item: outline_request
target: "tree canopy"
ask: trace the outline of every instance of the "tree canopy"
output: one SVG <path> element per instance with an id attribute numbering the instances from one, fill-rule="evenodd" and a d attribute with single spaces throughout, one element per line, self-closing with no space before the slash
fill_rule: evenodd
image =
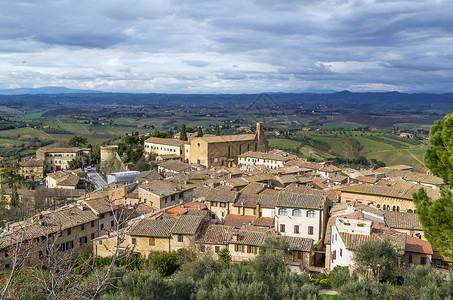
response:
<path id="1" fill-rule="evenodd" d="M 180 130 L 180 140 L 187 140 L 186 125 L 184 124 L 182 124 Z"/>
<path id="2" fill-rule="evenodd" d="M 77 135 L 69 139 L 67 143 L 68 146 L 77 147 L 87 144 L 87 138 L 81 136 L 77 136 Z"/>
<path id="3" fill-rule="evenodd" d="M 453 195 L 450 189 L 453 184 L 453 114 L 448 114 L 441 120 L 436 121 L 430 130 L 430 134 L 429 138 L 430 146 L 425 154 L 424 159 L 425 164 L 431 171 L 435 175 L 440 177 L 450 186 L 441 188 L 441 197 L 435 201 L 429 198 L 426 192 L 423 188 L 413 195 L 413 199 L 416 206 L 416 212 L 421 223 L 427 240 L 442 254 L 447 257 L 453 259 Z"/>
<path id="4" fill-rule="evenodd" d="M 366 274 L 371 270 L 374 278 L 375 279 L 387 281 L 392 281 L 396 279 L 400 255 L 388 239 L 383 240 L 372 240 L 364 243 L 354 252 L 354 260 L 357 266 L 357 270 Z"/>

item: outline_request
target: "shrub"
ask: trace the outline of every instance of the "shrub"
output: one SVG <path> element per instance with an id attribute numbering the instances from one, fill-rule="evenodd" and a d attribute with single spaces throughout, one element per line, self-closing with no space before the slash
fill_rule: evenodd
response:
<path id="1" fill-rule="evenodd" d="M 337 289 L 341 287 L 345 284 L 349 282 L 351 278 L 349 274 L 349 270 L 348 267 L 344 267 L 336 266 L 330 273 L 328 276 L 329 282 L 332 288 Z"/>

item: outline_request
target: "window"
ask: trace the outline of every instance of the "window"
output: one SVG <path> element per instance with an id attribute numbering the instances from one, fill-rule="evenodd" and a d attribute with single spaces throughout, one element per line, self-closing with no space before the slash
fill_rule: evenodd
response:
<path id="1" fill-rule="evenodd" d="M 92 241 L 95 237 L 95 234 L 93 232 L 91 235 L 91 239 Z"/>
<path id="2" fill-rule="evenodd" d="M 135 245 L 136 245 L 136 238 L 132 238 L 131 241 L 132 244 Z"/>
<path id="3" fill-rule="evenodd" d="M 94 227 L 95 223 L 94 225 L 94 221 L 91 221 L 91 227 Z"/>
<path id="4" fill-rule="evenodd" d="M 215 253 L 218 253 L 220 250 L 220 246 L 215 246 Z"/>
<path id="5" fill-rule="evenodd" d="M 101 230 L 105 229 L 104 228 L 104 224 L 102 223 L 100 227 Z"/>
<path id="6" fill-rule="evenodd" d="M 100 217 L 102 219 L 105 217 L 104 214 L 101 214 Z"/>
<path id="7" fill-rule="evenodd" d="M 421 265 L 425 265 L 427 261 L 426 257 L 420 257 L 420 263 Z"/>
<path id="8" fill-rule="evenodd" d="M 151 246 L 155 246 L 155 238 L 154 237 L 150 237 L 149 240 L 149 245 Z"/>
<path id="9" fill-rule="evenodd" d="M 66 243 L 66 250 L 72 249 L 74 246 L 74 245 L 73 241 L 70 241 Z"/>
<path id="10" fill-rule="evenodd" d="M 280 232 L 285 232 L 285 224 L 280 224 Z"/>
<path id="11" fill-rule="evenodd" d="M 256 208 L 253 208 L 253 215 L 256 215 Z"/>
<path id="12" fill-rule="evenodd" d="M 336 258 L 336 250 L 334 250 L 332 254 L 332 260 L 335 260 Z"/>
<path id="13" fill-rule="evenodd" d="M 299 225 L 294 225 L 294 233 L 298 234 L 299 232 Z"/>
<path id="14" fill-rule="evenodd" d="M 408 262 L 408 263 L 412 263 L 412 255 L 409 255 Z"/>
<path id="15" fill-rule="evenodd" d="M 313 235 L 314 228 L 312 227 L 314 226 L 309 226 L 308 229 L 308 233 L 309 235 Z"/>
<path id="16" fill-rule="evenodd" d="M 342 248 L 340 248 L 340 257 L 342 257 Z"/>
<path id="17" fill-rule="evenodd" d="M 255 246 L 248 246 L 247 253 L 250 253 L 257 254 L 257 247 Z"/>
<path id="18" fill-rule="evenodd" d="M 83 223 L 81 226 L 81 230 L 84 230 L 85 229 L 85 225 Z"/>
<path id="19" fill-rule="evenodd" d="M 300 216 L 302 215 L 302 211 L 299 209 L 294 209 L 292 212 L 292 216 Z"/>
<path id="20" fill-rule="evenodd" d="M 216 201 L 212 201 L 211 204 L 212 207 L 217 207 L 217 202 Z"/>
<path id="21" fill-rule="evenodd" d="M 236 248 L 235 251 L 238 252 L 244 252 L 244 245 L 242 245 L 236 244 L 235 247 Z"/>
<path id="22" fill-rule="evenodd" d="M 181 243 L 182 241 L 183 243 L 183 235 L 179 234 L 177 237 L 177 241 Z"/>
<path id="23" fill-rule="evenodd" d="M 114 220 L 112 220 L 111 222 L 111 226 L 113 229 L 114 225 Z"/>
<path id="24" fill-rule="evenodd" d="M 316 211 L 312 210 L 308 210 L 306 216 L 308 217 L 312 217 L 310 218 L 316 217 Z"/>
<path id="25" fill-rule="evenodd" d="M 71 228 L 68 228 L 67 230 L 67 234 L 70 235 L 71 235 Z"/>
<path id="26" fill-rule="evenodd" d="M 241 214 L 241 209 L 239 206 L 237 209 L 237 214 Z"/>
<path id="27" fill-rule="evenodd" d="M 288 215 L 288 212 L 286 208 L 281 208 L 278 210 L 278 214 L 281 215 Z"/>
<path id="28" fill-rule="evenodd" d="M 172 195 L 171 197 L 171 201 L 175 201 L 175 195 Z"/>
<path id="29" fill-rule="evenodd" d="M 206 250 L 205 245 L 200 245 L 200 252 L 205 252 Z"/>
<path id="30" fill-rule="evenodd" d="M 79 245 L 87 244 L 88 240 L 86 236 L 79 238 Z"/>
<path id="31" fill-rule="evenodd" d="M 221 202 L 219 203 L 220 207 L 226 208 L 224 207 L 226 207 L 226 203 L 225 202 Z"/>

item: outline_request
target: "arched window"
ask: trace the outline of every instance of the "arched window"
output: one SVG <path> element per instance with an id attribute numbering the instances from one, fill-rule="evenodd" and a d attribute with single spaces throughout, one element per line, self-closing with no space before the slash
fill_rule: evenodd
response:
<path id="1" fill-rule="evenodd" d="M 396 211 L 396 206 L 393 206 L 393 211 Z"/>
<path id="2" fill-rule="evenodd" d="M 286 208 L 281 208 L 278 210 L 278 214 L 281 215 L 288 215 L 288 212 Z"/>
<path id="3" fill-rule="evenodd" d="M 401 211 L 400 210 L 400 207 L 398 205 L 397 207 L 397 212 Z"/>
<path id="4" fill-rule="evenodd" d="M 413 213 L 413 210 L 411 209 L 407 209 L 407 213 Z"/>
<path id="5" fill-rule="evenodd" d="M 302 211 L 299 209 L 294 209 L 292 212 L 292 216 L 302 216 Z"/>
<path id="6" fill-rule="evenodd" d="M 316 211 L 312 210 L 308 210 L 310 211 L 307 211 L 306 216 L 308 217 L 312 217 L 310 218 L 316 217 Z"/>

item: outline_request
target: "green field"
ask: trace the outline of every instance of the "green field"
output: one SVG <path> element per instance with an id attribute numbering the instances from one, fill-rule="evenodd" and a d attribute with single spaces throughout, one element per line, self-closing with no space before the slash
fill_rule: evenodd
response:
<path id="1" fill-rule="evenodd" d="M 349 160 L 363 156 L 369 159 L 373 158 L 383 162 L 387 165 L 406 164 L 414 167 L 416 171 L 425 172 L 426 168 L 423 163 L 423 156 L 427 147 L 427 142 L 423 140 L 415 140 L 401 138 L 395 134 L 372 132 L 327 130 L 329 131 L 297 131 L 292 136 L 285 138 L 280 137 L 278 138 L 270 139 L 270 146 L 295 153 L 302 157 L 308 157 L 320 160 L 330 159 L 336 157 Z"/>

